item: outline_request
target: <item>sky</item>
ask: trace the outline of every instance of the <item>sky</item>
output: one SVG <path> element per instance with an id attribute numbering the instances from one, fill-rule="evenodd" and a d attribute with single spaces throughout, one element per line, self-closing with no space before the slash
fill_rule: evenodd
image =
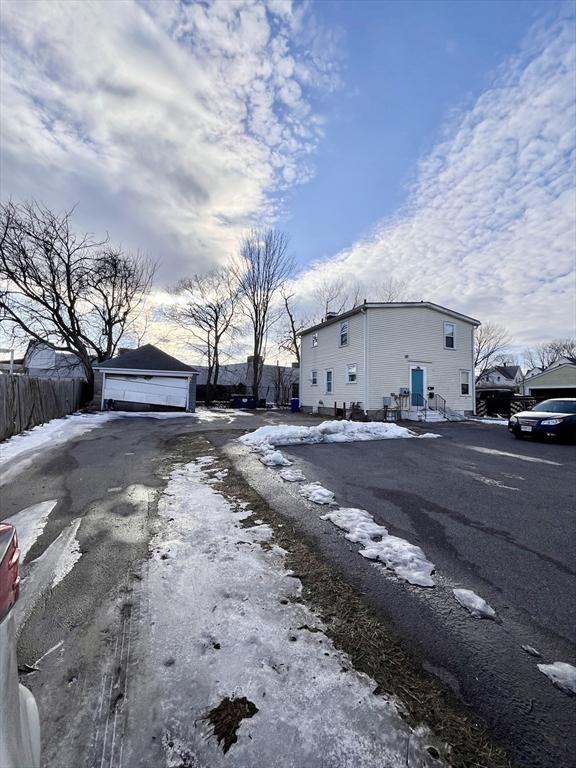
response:
<path id="1" fill-rule="evenodd" d="M 157 289 L 230 260 L 248 226 L 272 224 L 288 232 L 299 272 L 292 287 L 303 310 L 312 304 L 315 285 L 328 277 L 363 283 L 368 300 L 378 300 L 371 287 L 390 276 L 407 283 L 407 298 L 431 300 L 485 321 L 497 321 L 510 329 L 517 349 L 576 332 L 576 242 L 574 164 L 576 152 L 576 4 L 534 0 L 296 2 L 289 0 L 199 2 L 115 0 L 3 1 L 1 18 L 1 198 L 36 199 L 59 211 L 75 205 L 78 228 L 100 234 L 159 260 Z"/>

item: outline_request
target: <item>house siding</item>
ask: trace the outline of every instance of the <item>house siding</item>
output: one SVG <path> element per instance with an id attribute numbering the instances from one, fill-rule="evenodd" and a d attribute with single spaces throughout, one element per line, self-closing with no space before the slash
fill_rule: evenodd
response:
<path id="1" fill-rule="evenodd" d="M 425 395 L 428 387 L 446 400 L 448 407 L 461 413 L 474 412 L 473 325 L 443 312 L 425 307 L 404 307 L 370 307 L 349 317 L 349 343 L 347 347 L 339 347 L 340 320 L 318 329 L 318 347 L 312 347 L 312 332 L 303 334 L 301 344 L 301 405 L 305 411 L 319 407 L 319 413 L 332 413 L 335 401 L 340 408 L 345 403 L 358 402 L 373 417 L 383 410 L 383 397 L 399 393 L 400 388 L 411 386 L 411 365 L 425 368 Z M 456 344 L 454 349 L 444 349 L 444 322 L 454 323 L 456 331 Z M 470 393 L 467 397 L 460 394 L 460 371 L 468 371 L 470 375 Z M 331 395 L 325 392 L 325 370 L 330 368 L 334 371 L 334 390 Z M 346 384 L 347 364 L 357 364 L 357 383 Z M 318 386 L 311 385 L 311 373 L 315 369 L 318 374 Z M 367 360 L 368 376 L 364 371 Z"/>
<path id="2" fill-rule="evenodd" d="M 312 333 L 304 335 L 301 341 L 301 359 L 300 400 L 304 410 L 311 410 L 317 407 L 320 413 L 328 414 L 333 413 L 335 401 L 340 408 L 345 403 L 347 408 L 353 402 L 360 402 L 365 408 L 364 333 L 364 314 L 358 313 L 348 318 L 348 345 L 340 347 L 340 325 L 339 321 L 318 330 L 318 347 L 312 347 Z M 357 383 L 347 383 L 347 366 L 352 364 L 357 366 Z M 327 393 L 325 387 L 325 373 L 327 369 L 333 370 L 333 393 Z M 311 385 L 311 374 L 312 370 L 317 370 L 318 385 Z"/>
<path id="3" fill-rule="evenodd" d="M 539 389 L 544 389 L 556 387 L 563 388 L 576 388 L 576 366 L 570 365 L 563 365 L 563 366 L 551 369 L 531 379 L 526 380 L 524 386 L 525 391 L 529 394 L 533 388 L 535 392 Z"/>
<path id="4" fill-rule="evenodd" d="M 434 393 L 443 397 L 449 408 L 459 412 L 470 412 L 474 410 L 473 333 L 473 325 L 439 311 L 427 308 L 409 307 L 372 308 L 368 310 L 368 344 L 367 355 L 369 362 L 368 397 L 368 411 L 382 410 L 383 397 L 398 392 L 401 387 L 411 388 L 410 369 L 413 365 L 425 368 L 425 395 L 427 387 L 434 387 Z M 444 349 L 444 322 L 454 323 L 456 330 L 455 349 Z M 460 371 L 470 371 L 470 395 L 464 397 L 460 393 Z"/>

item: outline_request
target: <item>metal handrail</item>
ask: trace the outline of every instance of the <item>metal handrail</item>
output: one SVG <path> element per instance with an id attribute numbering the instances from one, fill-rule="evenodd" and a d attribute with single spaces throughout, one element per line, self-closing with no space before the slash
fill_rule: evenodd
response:
<path id="1" fill-rule="evenodd" d="M 431 398 L 432 404 L 432 408 L 440 412 L 445 418 L 447 413 L 447 404 L 445 398 L 438 394 L 434 394 L 433 398 Z"/>
<path id="2" fill-rule="evenodd" d="M 410 404 L 411 408 L 423 408 L 425 415 L 427 408 L 427 400 L 422 394 L 418 393 L 411 393 L 410 398 Z"/>

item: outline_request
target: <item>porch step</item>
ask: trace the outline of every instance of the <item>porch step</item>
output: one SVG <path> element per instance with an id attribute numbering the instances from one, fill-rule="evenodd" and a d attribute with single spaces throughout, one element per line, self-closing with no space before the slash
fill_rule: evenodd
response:
<path id="1" fill-rule="evenodd" d="M 443 422 L 447 420 L 440 412 L 428 409 L 425 413 L 423 410 L 415 410 L 409 411 L 405 417 L 407 420 L 420 421 L 428 423 L 437 422 Z"/>

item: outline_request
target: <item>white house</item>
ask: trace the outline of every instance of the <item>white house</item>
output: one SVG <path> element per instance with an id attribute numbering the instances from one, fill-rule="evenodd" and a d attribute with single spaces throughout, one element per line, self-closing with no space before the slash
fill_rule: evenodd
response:
<path id="1" fill-rule="evenodd" d="M 474 329 L 481 324 L 478 320 L 429 302 L 365 303 L 341 315 L 330 315 L 322 322 L 301 332 L 300 402 L 303 410 L 329 415 L 334 413 L 334 408 L 348 408 L 355 402 L 370 418 L 381 418 L 384 406 L 400 409 L 404 417 L 421 417 L 423 412 L 438 411 L 454 412 L 460 415 L 473 414 L 475 406 L 474 371 Z"/>
<path id="2" fill-rule="evenodd" d="M 29 376 L 40 378 L 72 378 L 86 380 L 85 372 L 79 357 L 73 353 L 56 351 L 47 344 L 37 341 L 30 341 L 24 356 L 23 365 L 24 370 Z"/>
<path id="3" fill-rule="evenodd" d="M 503 390 L 509 390 L 519 392 L 522 386 L 524 380 L 524 376 L 519 365 L 501 365 L 490 368 L 481 374 L 476 385 L 477 390 L 490 390 L 494 391 Z"/>

